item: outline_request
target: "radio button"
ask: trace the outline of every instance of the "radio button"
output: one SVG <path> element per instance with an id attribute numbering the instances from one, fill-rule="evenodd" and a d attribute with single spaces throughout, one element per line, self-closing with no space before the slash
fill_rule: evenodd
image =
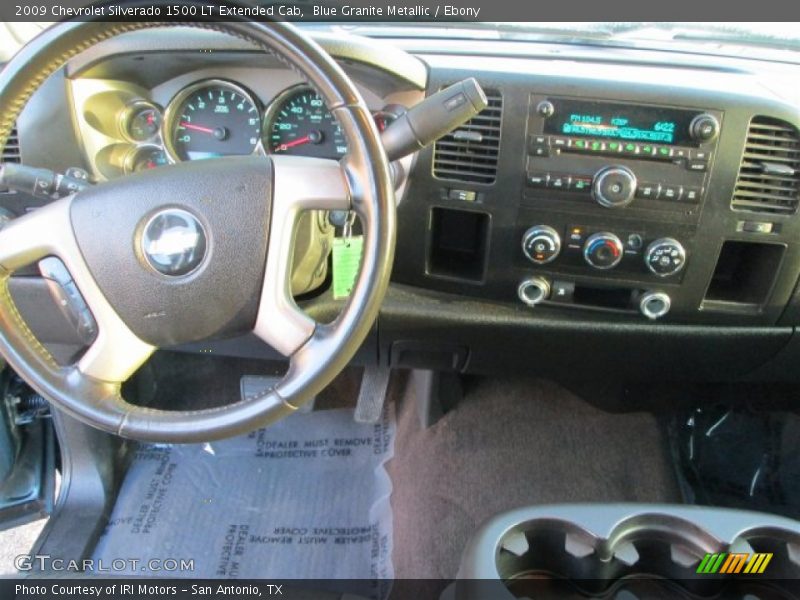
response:
<path id="1" fill-rule="evenodd" d="M 693 160 L 702 161 L 709 162 L 711 157 L 711 152 L 706 150 L 692 150 L 689 158 Z"/>
<path id="2" fill-rule="evenodd" d="M 552 147 L 561 148 L 566 148 L 570 147 L 571 143 L 571 139 L 563 137 L 551 137 L 550 142 Z"/>
<path id="3" fill-rule="evenodd" d="M 531 148 L 530 153 L 531 156 L 540 157 L 548 157 L 550 153 L 550 150 L 548 146 L 544 146 L 536 145 Z"/>
<path id="4" fill-rule="evenodd" d="M 622 147 L 622 153 L 629 155 L 638 155 L 641 150 L 639 144 L 634 143 L 630 142 L 625 142 Z"/>
<path id="5" fill-rule="evenodd" d="M 617 153 L 621 152 L 622 148 L 622 144 L 619 142 L 608 142 L 607 145 L 607 151 L 610 153 Z"/>
<path id="6" fill-rule="evenodd" d="M 700 200 L 702 189 L 698 187 L 684 187 L 683 201 L 696 202 Z"/>
<path id="7" fill-rule="evenodd" d="M 531 187 L 542 188 L 546 187 L 549 179 L 549 174 L 545 172 L 532 172 L 527 174 L 527 184 Z"/>
<path id="8" fill-rule="evenodd" d="M 708 163 L 704 161 L 691 160 L 686 163 L 686 168 L 690 171 L 699 172 L 703 172 L 707 171 Z"/>
<path id="9" fill-rule="evenodd" d="M 605 142 L 600 141 L 596 140 L 592 140 L 589 144 L 589 150 L 592 152 L 605 152 L 606 148 Z"/>
<path id="10" fill-rule="evenodd" d="M 548 188 L 559 190 L 568 190 L 571 185 L 571 177 L 567 175 L 550 175 L 548 182 Z"/>
<path id="11" fill-rule="evenodd" d="M 683 194 L 683 188 L 680 186 L 665 185 L 661 187 L 659 199 L 673 201 L 679 201 Z"/>
<path id="12" fill-rule="evenodd" d="M 647 199 L 657 199 L 660 192 L 660 184 L 656 183 L 642 183 L 637 187 L 636 194 L 637 197 Z"/>
<path id="13" fill-rule="evenodd" d="M 640 147 L 640 154 L 646 156 L 655 156 L 657 149 L 655 145 L 649 144 L 641 144 Z"/>
<path id="14" fill-rule="evenodd" d="M 656 156 L 663 159 L 668 159 L 674 156 L 673 148 L 666 146 L 656 146 Z"/>
<path id="15" fill-rule="evenodd" d="M 573 140 L 572 145 L 571 147 L 582 151 L 588 149 L 589 145 L 587 140 L 581 139 L 575 139 L 577 140 Z"/>
<path id="16" fill-rule="evenodd" d="M 571 189 L 576 192 L 587 192 L 591 190 L 592 182 L 592 177 L 573 176 Z"/>

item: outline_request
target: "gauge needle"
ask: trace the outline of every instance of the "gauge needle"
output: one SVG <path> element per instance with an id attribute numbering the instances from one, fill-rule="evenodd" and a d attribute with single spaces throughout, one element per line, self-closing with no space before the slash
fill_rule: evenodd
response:
<path id="1" fill-rule="evenodd" d="M 292 141 L 279 145 L 279 150 L 284 150 L 311 142 L 312 140 L 310 135 L 307 135 Z"/>
<path id="2" fill-rule="evenodd" d="M 204 127 L 186 122 L 182 121 L 179 125 L 185 128 L 202 132 L 206 133 L 213 134 L 215 130 L 210 128 Z"/>

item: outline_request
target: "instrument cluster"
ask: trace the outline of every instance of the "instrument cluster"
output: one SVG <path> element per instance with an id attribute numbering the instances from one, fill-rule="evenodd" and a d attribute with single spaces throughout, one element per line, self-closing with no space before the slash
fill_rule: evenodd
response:
<path id="1" fill-rule="evenodd" d="M 177 162 L 225 156 L 259 154 L 285 154 L 337 159 L 347 154 L 347 144 L 339 124 L 320 96 L 307 84 L 294 85 L 282 91 L 266 105 L 262 105 L 257 96 L 240 84 L 225 79 L 204 79 L 191 84 L 179 91 L 163 108 L 149 101 L 137 99 L 125 105 L 118 117 L 122 134 L 133 146 L 124 159 L 124 172 L 135 172 Z M 402 107 L 390 106 L 374 113 L 376 125 L 381 132 L 395 119 Z"/>

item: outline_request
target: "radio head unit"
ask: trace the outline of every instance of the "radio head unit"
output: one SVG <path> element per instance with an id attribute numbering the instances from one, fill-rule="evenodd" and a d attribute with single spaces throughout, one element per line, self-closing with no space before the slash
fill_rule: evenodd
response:
<path id="1" fill-rule="evenodd" d="M 522 197 L 522 203 L 540 207 L 557 204 L 560 210 L 585 211 L 626 208 L 629 215 L 668 220 L 676 215 L 694 220 L 706 190 L 709 170 L 713 163 L 722 117 L 719 111 L 612 101 L 530 94 L 526 162 L 526 183 Z"/>
<path id="2" fill-rule="evenodd" d="M 552 114 L 545 120 L 544 133 L 569 136 L 674 145 L 697 146 L 699 142 L 692 133 L 692 123 L 699 116 L 705 113 L 690 110 L 563 98 L 555 98 L 548 101 L 550 105 L 543 106 L 542 110 L 549 111 L 552 105 Z"/>

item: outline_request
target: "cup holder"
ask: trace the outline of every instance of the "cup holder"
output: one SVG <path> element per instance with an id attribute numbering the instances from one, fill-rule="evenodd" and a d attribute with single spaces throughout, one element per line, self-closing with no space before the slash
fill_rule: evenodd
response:
<path id="1" fill-rule="evenodd" d="M 497 517 L 484 526 L 465 551 L 455 588 L 457 600 L 530 598 L 609 598 L 630 600 L 657 598 L 730 598 L 767 600 L 798 597 L 800 578 L 800 524 L 785 518 L 744 511 L 690 507 L 615 505 L 565 505 L 522 509 Z M 468 585 L 477 580 L 481 580 L 480 585 Z M 493 577 L 496 585 L 488 584 Z"/>

